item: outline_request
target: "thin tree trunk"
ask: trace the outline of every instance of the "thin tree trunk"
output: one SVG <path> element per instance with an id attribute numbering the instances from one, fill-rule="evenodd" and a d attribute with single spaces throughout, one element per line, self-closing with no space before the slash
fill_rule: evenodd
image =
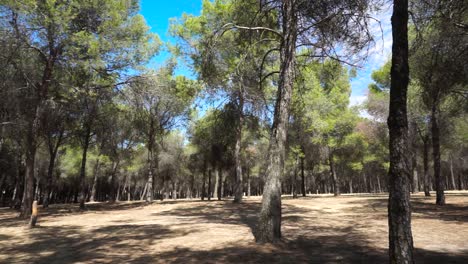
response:
<path id="1" fill-rule="evenodd" d="M 239 96 L 238 122 L 236 130 L 236 137 L 234 157 L 235 163 L 235 175 L 234 198 L 234 203 L 239 203 L 242 201 L 243 191 L 243 186 L 242 167 L 240 153 L 241 153 L 242 129 L 244 121 L 243 112 L 244 105 L 243 86 L 240 87 Z"/>
<path id="2" fill-rule="evenodd" d="M 445 205 L 444 182 L 443 178 L 441 176 L 441 172 L 440 149 L 440 131 L 438 122 L 438 118 L 437 103 L 434 103 L 431 113 L 431 125 L 432 125 L 431 129 L 433 149 L 434 175 L 436 183 L 436 205 Z"/>
<path id="3" fill-rule="evenodd" d="M 83 148 L 81 164 L 80 175 L 80 199 L 79 197 L 80 205 L 80 209 L 85 209 L 86 195 L 86 166 L 87 154 L 90 141 L 91 132 L 91 128 L 90 124 L 86 124 L 86 128 L 84 140 L 83 144 Z"/>
<path id="4" fill-rule="evenodd" d="M 419 183 L 417 165 L 417 158 L 416 151 L 415 147 L 413 147 L 412 160 L 412 192 L 415 193 L 419 192 Z"/>
<path id="5" fill-rule="evenodd" d="M 283 37 L 280 47 L 280 70 L 277 95 L 277 100 L 275 106 L 273 125 L 271 131 L 268 153 L 267 166 L 266 172 L 267 178 L 264 187 L 261 209 L 256 230 L 256 241 L 262 243 L 279 241 L 281 237 L 281 178 L 283 173 L 285 158 L 285 146 L 287 134 L 287 125 L 289 117 L 291 96 L 294 80 L 294 69 L 297 33 L 296 0 L 284 0 L 282 3 L 282 27 Z"/>
<path id="6" fill-rule="evenodd" d="M 304 157 L 301 157 L 301 186 L 302 196 L 305 197 L 306 197 L 306 188 L 304 169 Z"/>
<path id="7" fill-rule="evenodd" d="M 203 201 L 205 199 L 206 195 L 206 171 L 207 167 L 206 163 L 206 158 L 204 159 L 203 172 L 202 188 L 201 193 L 201 200 Z"/>
<path id="8" fill-rule="evenodd" d="M 339 182 L 336 173 L 333 158 L 333 154 L 332 150 L 328 150 L 330 151 L 329 156 L 329 161 L 330 173 L 332 180 L 334 196 L 336 196 L 340 195 L 339 184 Z"/>
<path id="9" fill-rule="evenodd" d="M 424 147 L 423 145 L 423 160 L 424 180 L 424 192 L 426 197 L 429 197 L 430 195 L 430 184 L 429 165 L 429 137 L 427 134 L 423 140 Z"/>
<path id="10" fill-rule="evenodd" d="M 219 189 L 220 194 L 219 197 L 223 198 L 225 194 L 225 175 L 222 169 L 222 167 L 219 167 L 220 186 L 220 191 Z"/>
<path id="11" fill-rule="evenodd" d="M 390 263 L 414 263 L 413 254 L 413 241 L 411 227 L 410 182 L 409 184 L 410 175 L 406 165 L 408 154 L 407 146 L 408 142 L 407 99 L 407 91 L 409 80 L 408 49 L 408 0 L 394 0 L 393 8 L 392 23 L 392 38 L 393 36 L 390 100 L 388 123 L 389 133 L 390 166 L 389 171 L 389 193 L 388 214 L 389 236 L 389 253 Z"/>
<path id="12" fill-rule="evenodd" d="M 93 185 L 92 186 L 90 198 L 90 202 L 95 202 L 96 200 L 96 194 L 97 184 L 98 176 L 100 165 L 100 152 L 97 158 L 95 166 L 94 171 Z"/>
<path id="13" fill-rule="evenodd" d="M 212 168 L 208 169 L 208 200 L 210 201 L 212 196 L 211 187 L 211 169 Z"/>
<path id="14" fill-rule="evenodd" d="M 30 217 L 32 210 L 32 206 L 34 194 L 34 184 L 35 166 L 36 142 L 36 136 L 38 127 L 39 119 L 39 106 L 36 110 L 35 118 L 30 121 L 29 128 L 27 133 L 26 156 L 26 166 L 25 177 L 21 210 L 20 217 L 26 219 Z"/>
<path id="15" fill-rule="evenodd" d="M 59 135 L 53 147 L 50 143 L 49 146 L 49 154 L 50 158 L 49 163 L 47 174 L 47 177 L 45 186 L 43 204 L 43 208 L 47 208 L 49 204 L 49 197 L 51 190 L 53 177 L 53 173 L 55 166 L 56 157 L 58 152 L 58 149 L 61 144 L 64 132 L 64 125 L 60 130 Z"/>
<path id="16" fill-rule="evenodd" d="M 247 197 L 250 198 L 251 194 L 251 185 L 250 170 L 251 169 L 247 168 Z"/>
<path id="17" fill-rule="evenodd" d="M 450 173 L 452 185 L 452 189 L 455 190 L 457 189 L 457 186 L 455 180 L 453 165 L 453 158 L 451 154 L 450 157 Z"/>
<path id="18" fill-rule="evenodd" d="M 213 168 L 215 180 L 214 190 L 213 193 L 213 197 L 219 200 L 221 199 L 220 196 L 220 189 L 221 185 L 220 180 L 220 174 L 218 169 L 214 166 Z"/>

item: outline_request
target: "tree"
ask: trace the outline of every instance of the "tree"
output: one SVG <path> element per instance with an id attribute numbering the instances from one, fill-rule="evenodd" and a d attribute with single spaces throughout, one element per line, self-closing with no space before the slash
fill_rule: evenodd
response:
<path id="1" fill-rule="evenodd" d="M 410 186 L 409 181 L 410 177 L 406 162 L 408 156 L 407 143 L 408 126 L 407 115 L 407 92 L 409 80 L 408 45 L 408 0 L 395 0 L 393 5 L 392 26 L 392 37 L 393 39 L 392 54 L 389 115 L 388 119 L 390 160 L 389 177 L 389 199 L 388 206 L 389 240 L 389 257 L 391 263 L 414 263 L 413 256 L 413 242 L 411 226 Z"/>
<path id="2" fill-rule="evenodd" d="M 468 58 L 467 48 L 464 44 L 468 40 L 465 20 L 467 13 L 466 4 L 462 1 L 450 2 L 437 0 L 418 3 L 414 3 L 415 23 L 418 36 L 414 42 L 414 51 L 411 57 L 414 61 L 413 74 L 418 80 L 424 90 L 424 103 L 430 111 L 432 144 L 434 165 L 434 175 L 436 182 L 436 205 L 445 205 L 444 185 L 441 173 L 441 139 L 440 126 L 442 111 L 441 107 L 450 96 L 466 96 L 468 75 L 465 65 Z"/>
<path id="3" fill-rule="evenodd" d="M 134 114 L 133 119 L 141 134 L 141 137 L 148 151 L 147 155 L 147 167 L 146 202 L 153 202 L 154 174 L 158 167 L 158 157 L 160 149 L 158 149 L 158 143 L 167 132 L 171 128 L 175 127 L 180 120 L 189 113 L 189 107 L 192 101 L 195 97 L 199 88 L 194 81 L 189 80 L 184 77 L 173 77 L 174 64 L 168 63 L 167 65 L 156 72 L 149 72 L 130 84 L 125 92 Z"/>

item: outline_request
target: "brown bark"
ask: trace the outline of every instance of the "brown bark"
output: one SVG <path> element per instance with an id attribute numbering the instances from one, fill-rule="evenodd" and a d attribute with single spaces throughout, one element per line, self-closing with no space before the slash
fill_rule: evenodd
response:
<path id="1" fill-rule="evenodd" d="M 389 253 L 390 263 L 414 263 L 413 254 L 413 241 L 411 227 L 410 181 L 410 176 L 409 169 L 407 165 L 408 152 L 407 148 L 408 142 L 407 99 L 407 91 L 409 80 L 408 49 L 408 0 L 394 0 L 392 20 L 392 35 L 393 39 L 392 54 L 391 79 L 390 100 L 388 123 L 390 141 L 389 142 L 390 157 L 389 180 L 389 195 L 388 212 L 389 234 Z"/>
<path id="2" fill-rule="evenodd" d="M 431 128 L 433 153 L 434 171 L 434 175 L 436 183 L 436 205 L 445 205 L 444 181 L 441 175 L 440 144 L 440 130 L 438 122 L 438 116 L 437 103 L 434 103 L 431 113 Z"/>
<path id="3" fill-rule="evenodd" d="M 208 169 L 208 200 L 210 201 L 212 196 L 211 185 L 211 176 L 212 174 L 211 169 Z"/>
<path id="4" fill-rule="evenodd" d="M 280 72 L 278 86 L 277 97 L 272 128 L 270 138 L 266 173 L 267 177 L 264 187 L 261 209 L 256 230 L 256 241 L 260 243 L 271 242 L 277 242 L 281 237 L 281 178 L 283 173 L 285 157 L 285 147 L 287 132 L 287 125 L 289 117 L 290 104 L 294 79 L 294 68 L 297 32 L 297 20 L 294 0 L 284 0 L 282 3 L 282 29 L 283 35 L 280 47 Z"/>

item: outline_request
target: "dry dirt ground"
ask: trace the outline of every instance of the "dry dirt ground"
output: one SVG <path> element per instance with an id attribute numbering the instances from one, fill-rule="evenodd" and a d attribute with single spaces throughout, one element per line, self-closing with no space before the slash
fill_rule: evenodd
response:
<path id="1" fill-rule="evenodd" d="M 24 228 L 24 222 L 16 218 L 17 212 L 4 208 L 0 209 L 0 263 L 387 263 L 387 219 L 386 206 L 387 200 L 385 195 L 373 195 L 351 196 L 344 195 L 338 198 L 327 196 L 315 196 L 296 199 L 283 197 L 283 242 L 278 245 L 256 245 L 252 234 L 260 204 L 260 197 L 249 198 L 242 204 L 233 204 L 231 200 L 204 202 L 194 200 L 157 202 L 150 205 L 138 202 L 109 204 L 105 203 L 88 204 L 86 211 L 80 212 L 76 205 L 55 205 L 49 209 L 40 211 L 39 226 L 31 230 Z M 439 207 L 434 205 L 434 196 L 428 199 L 420 195 L 413 196 L 413 231 L 416 263 L 468 263 L 468 192 L 454 192 L 447 195 L 447 206 Z"/>

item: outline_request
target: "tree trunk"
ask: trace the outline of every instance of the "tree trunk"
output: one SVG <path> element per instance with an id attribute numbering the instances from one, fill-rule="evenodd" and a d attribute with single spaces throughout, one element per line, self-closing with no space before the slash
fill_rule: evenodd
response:
<path id="1" fill-rule="evenodd" d="M 340 195 L 339 184 L 334 165 L 333 157 L 333 153 L 332 150 L 329 150 L 329 160 L 330 174 L 332 179 L 334 196 L 336 196 Z"/>
<path id="2" fill-rule="evenodd" d="M 94 175 L 92 189 L 91 188 L 90 202 L 95 202 L 96 200 L 96 194 L 97 184 L 98 176 L 100 165 L 100 154 L 99 154 L 96 160 L 96 162 L 94 170 Z"/>
<path id="3" fill-rule="evenodd" d="M 91 128 L 90 124 L 86 124 L 86 129 L 84 137 L 83 148 L 81 164 L 80 175 L 80 196 L 79 200 L 80 204 L 80 209 L 84 209 L 85 208 L 86 196 L 86 167 L 87 153 L 90 141 L 91 132 Z"/>
<path id="4" fill-rule="evenodd" d="M 206 159 L 204 159 L 203 172 L 202 188 L 201 193 L 201 200 L 203 201 L 205 199 L 206 193 L 206 168 L 207 170 L 206 165 Z"/>
<path id="5" fill-rule="evenodd" d="M 243 112 L 244 105 L 243 86 L 240 87 L 239 96 L 238 122 L 236 130 L 236 138 L 234 155 L 235 165 L 235 175 L 234 198 L 234 203 L 239 203 L 242 201 L 243 193 L 243 186 L 242 167 L 240 153 L 241 153 L 242 129 L 244 121 Z"/>
<path id="6" fill-rule="evenodd" d="M 30 217 L 32 210 L 32 206 L 34 194 L 34 186 L 35 164 L 35 158 L 37 147 L 36 138 L 39 120 L 39 112 L 40 110 L 39 107 L 36 109 L 36 113 L 34 119 L 29 122 L 29 127 L 27 132 L 26 157 L 26 166 L 25 177 L 21 210 L 20 217 L 26 219 Z"/>
<path id="7" fill-rule="evenodd" d="M 264 187 L 261 209 L 256 230 L 256 241 L 262 243 L 279 241 L 281 237 L 281 180 L 284 168 L 285 156 L 285 145 L 286 141 L 291 98 L 294 79 L 294 69 L 297 33 L 296 0 L 284 0 L 282 3 L 282 30 L 283 36 L 280 47 L 280 71 L 277 95 L 268 151 L 267 167 L 266 172 L 267 178 Z"/>
<path id="8" fill-rule="evenodd" d="M 53 147 L 50 143 L 49 146 L 49 154 L 50 158 L 49 163 L 47 174 L 47 177 L 45 186 L 43 204 L 43 208 L 47 208 L 49 204 L 49 197 L 51 190 L 53 177 L 53 173 L 55 166 L 56 157 L 58 152 L 58 149 L 61 144 L 64 132 L 64 128 L 63 126 L 60 130 L 59 135 Z"/>
<path id="9" fill-rule="evenodd" d="M 419 192 L 419 183 L 417 167 L 417 159 L 416 150 L 417 149 L 413 148 L 412 159 L 412 192 L 415 193 Z"/>
<path id="10" fill-rule="evenodd" d="M 221 189 L 221 185 L 220 178 L 221 177 L 219 169 L 218 169 L 214 166 L 213 168 L 214 172 L 215 182 L 213 195 L 217 200 L 221 200 L 220 193 Z"/>
<path id="11" fill-rule="evenodd" d="M 211 169 L 208 169 L 208 200 L 210 201 L 212 196 L 211 187 Z"/>
<path id="12" fill-rule="evenodd" d="M 434 175 L 436 183 L 436 205 L 445 205 L 444 182 L 443 178 L 441 176 L 441 172 L 440 149 L 440 131 L 438 123 L 438 116 L 437 103 L 434 103 L 431 113 L 431 125 L 432 125 L 431 129 L 433 149 Z"/>
<path id="13" fill-rule="evenodd" d="M 219 171 L 218 174 L 219 172 L 220 182 L 220 191 L 219 189 L 220 196 L 219 194 L 220 199 L 218 200 L 220 200 L 224 197 L 225 193 L 225 175 L 222 169 L 222 167 L 219 167 Z"/>
<path id="14" fill-rule="evenodd" d="M 392 35 L 393 39 L 392 52 L 391 81 L 389 115 L 388 119 L 389 137 L 390 162 L 389 175 L 389 195 L 388 212 L 389 234 L 389 253 L 390 263 L 414 263 L 413 254 L 413 241 L 411 227 L 410 182 L 409 184 L 410 174 L 406 165 L 408 154 L 407 148 L 408 142 L 407 99 L 407 91 L 409 79 L 408 50 L 408 0 L 394 0 L 392 20 Z"/>
<path id="15" fill-rule="evenodd" d="M 430 184 L 429 165 L 429 137 L 427 134 L 423 140 L 424 147 L 423 145 L 423 160 L 424 180 L 424 192 L 426 197 L 429 197 L 430 195 Z"/>
<path id="16" fill-rule="evenodd" d="M 454 156 L 450 155 L 450 173 L 452 185 L 452 189 L 455 190 L 457 189 L 457 185 L 455 181 L 455 179 L 453 167 L 453 157 Z"/>
<path id="17" fill-rule="evenodd" d="M 250 170 L 251 169 L 247 168 L 247 197 L 250 198 L 251 194 L 251 183 L 250 174 Z"/>
<path id="18" fill-rule="evenodd" d="M 301 188 L 302 196 L 305 197 L 306 197 L 305 175 L 304 172 L 304 157 L 301 157 Z"/>

